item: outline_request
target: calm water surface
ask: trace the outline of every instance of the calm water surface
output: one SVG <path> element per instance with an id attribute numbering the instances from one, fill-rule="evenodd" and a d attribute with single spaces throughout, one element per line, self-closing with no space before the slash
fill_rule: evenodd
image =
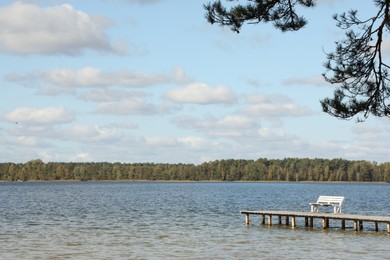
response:
<path id="1" fill-rule="evenodd" d="M 338 229 L 339 223 L 330 223 L 332 228 L 324 231 L 319 220 L 314 229 L 307 229 L 301 224 L 296 228 L 275 225 L 271 227 L 260 225 L 260 217 L 251 216 L 251 226 L 244 226 L 245 216 L 239 214 L 239 210 L 279 210 L 310 211 L 309 202 L 315 202 L 319 195 L 341 195 L 346 197 L 343 208 L 343 213 L 352 213 L 390 216 L 390 184 L 278 183 L 150 183 L 130 182 L 108 183 L 83 182 L 81 183 L 0 183 L 0 259 L 216 259 L 390 259 L 390 237 L 385 231 L 386 227 L 380 225 L 381 232 L 374 232 L 369 224 L 365 225 L 365 231 L 356 233 L 352 229 L 354 223 L 348 223 L 345 231 Z"/>

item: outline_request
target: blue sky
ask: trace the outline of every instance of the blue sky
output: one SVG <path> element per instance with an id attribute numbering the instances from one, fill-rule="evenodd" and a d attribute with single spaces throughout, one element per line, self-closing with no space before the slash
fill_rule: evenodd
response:
<path id="1" fill-rule="evenodd" d="M 333 93 L 333 87 L 322 79 L 325 52 L 334 51 L 334 42 L 343 38 L 343 32 L 336 27 L 331 15 L 356 8 L 364 19 L 375 15 L 374 1 L 337 0 L 319 0 L 316 8 L 301 10 L 310 22 L 301 32 L 281 33 L 269 25 L 245 26 L 240 34 L 206 22 L 202 5 L 208 0 L 115 0 L 31 1 L 0 1 L 0 162 L 23 162 L 33 159 L 47 161 L 80 161 L 198 163 L 220 159 L 243 159 L 299 157 L 318 158 L 338 158 L 382 162 L 389 161 L 390 147 L 390 120 L 371 117 L 364 123 L 339 120 L 323 113 L 319 101 Z"/>

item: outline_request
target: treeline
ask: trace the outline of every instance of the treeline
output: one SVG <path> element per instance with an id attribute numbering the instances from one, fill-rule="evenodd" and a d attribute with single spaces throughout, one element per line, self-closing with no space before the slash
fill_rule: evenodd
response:
<path id="1" fill-rule="evenodd" d="M 219 160 L 203 163 L 199 165 L 189 164 L 133 163 L 119 163 L 97 162 L 84 163 L 68 162 L 51 162 L 45 163 L 40 160 L 32 160 L 25 163 L 0 163 L 0 181 L 44 181 L 67 180 L 89 181 L 110 180 L 148 180 L 181 181 L 358 181 L 381 182 L 390 182 L 390 162 L 379 164 L 367 161 L 352 161 L 341 159 L 311 159 L 288 158 L 271 160 L 267 159 L 249 160 Z"/>

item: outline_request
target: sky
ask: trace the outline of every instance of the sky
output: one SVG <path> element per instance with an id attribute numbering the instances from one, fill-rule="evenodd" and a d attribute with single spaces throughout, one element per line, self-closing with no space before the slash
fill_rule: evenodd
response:
<path id="1" fill-rule="evenodd" d="M 283 33 L 274 29 L 271 24 L 245 25 L 239 35 L 229 29 L 207 23 L 202 5 L 209 0 L 74 0 L 70 1 L 50 0 L 11 1 L 3 0 L 0 5 L 0 162 L 24 162 L 38 158 L 46 162 L 110 162 L 199 163 L 224 159 L 255 159 L 312 158 L 366 160 L 381 163 L 390 161 L 390 119 L 370 117 L 363 124 L 352 120 L 340 120 L 322 112 L 319 100 L 333 96 L 334 87 L 325 81 L 321 75 L 325 70 L 326 54 L 334 50 L 335 41 L 343 39 L 343 31 L 337 28 L 332 15 L 356 8 L 363 19 L 374 16 L 376 10 L 373 1 L 339 0 L 319 0 L 315 8 L 300 10 L 310 23 L 301 31 Z"/>

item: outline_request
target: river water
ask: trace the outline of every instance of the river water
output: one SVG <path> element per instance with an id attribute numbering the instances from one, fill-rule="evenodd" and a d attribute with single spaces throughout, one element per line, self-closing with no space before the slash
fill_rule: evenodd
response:
<path id="1" fill-rule="evenodd" d="M 334 195 L 345 196 L 343 213 L 390 216 L 390 184 L 291 183 L 207 183 L 131 182 L 84 182 L 56 183 L 0 183 L 0 259 L 315 259 L 390 259 L 390 235 L 387 234 L 385 225 L 379 225 L 380 232 L 375 232 L 369 224 L 365 225 L 365 231 L 353 232 L 353 223 L 347 223 L 347 230 L 339 230 L 340 223 L 330 223 L 331 229 L 322 230 L 320 220 L 313 229 L 307 228 L 300 222 L 296 228 L 275 225 L 271 227 L 260 224 L 260 216 L 251 216 L 251 225 L 245 226 L 245 215 L 240 215 L 239 210 L 277 210 L 310 211 L 309 202 L 315 202 L 319 195 Z"/>

